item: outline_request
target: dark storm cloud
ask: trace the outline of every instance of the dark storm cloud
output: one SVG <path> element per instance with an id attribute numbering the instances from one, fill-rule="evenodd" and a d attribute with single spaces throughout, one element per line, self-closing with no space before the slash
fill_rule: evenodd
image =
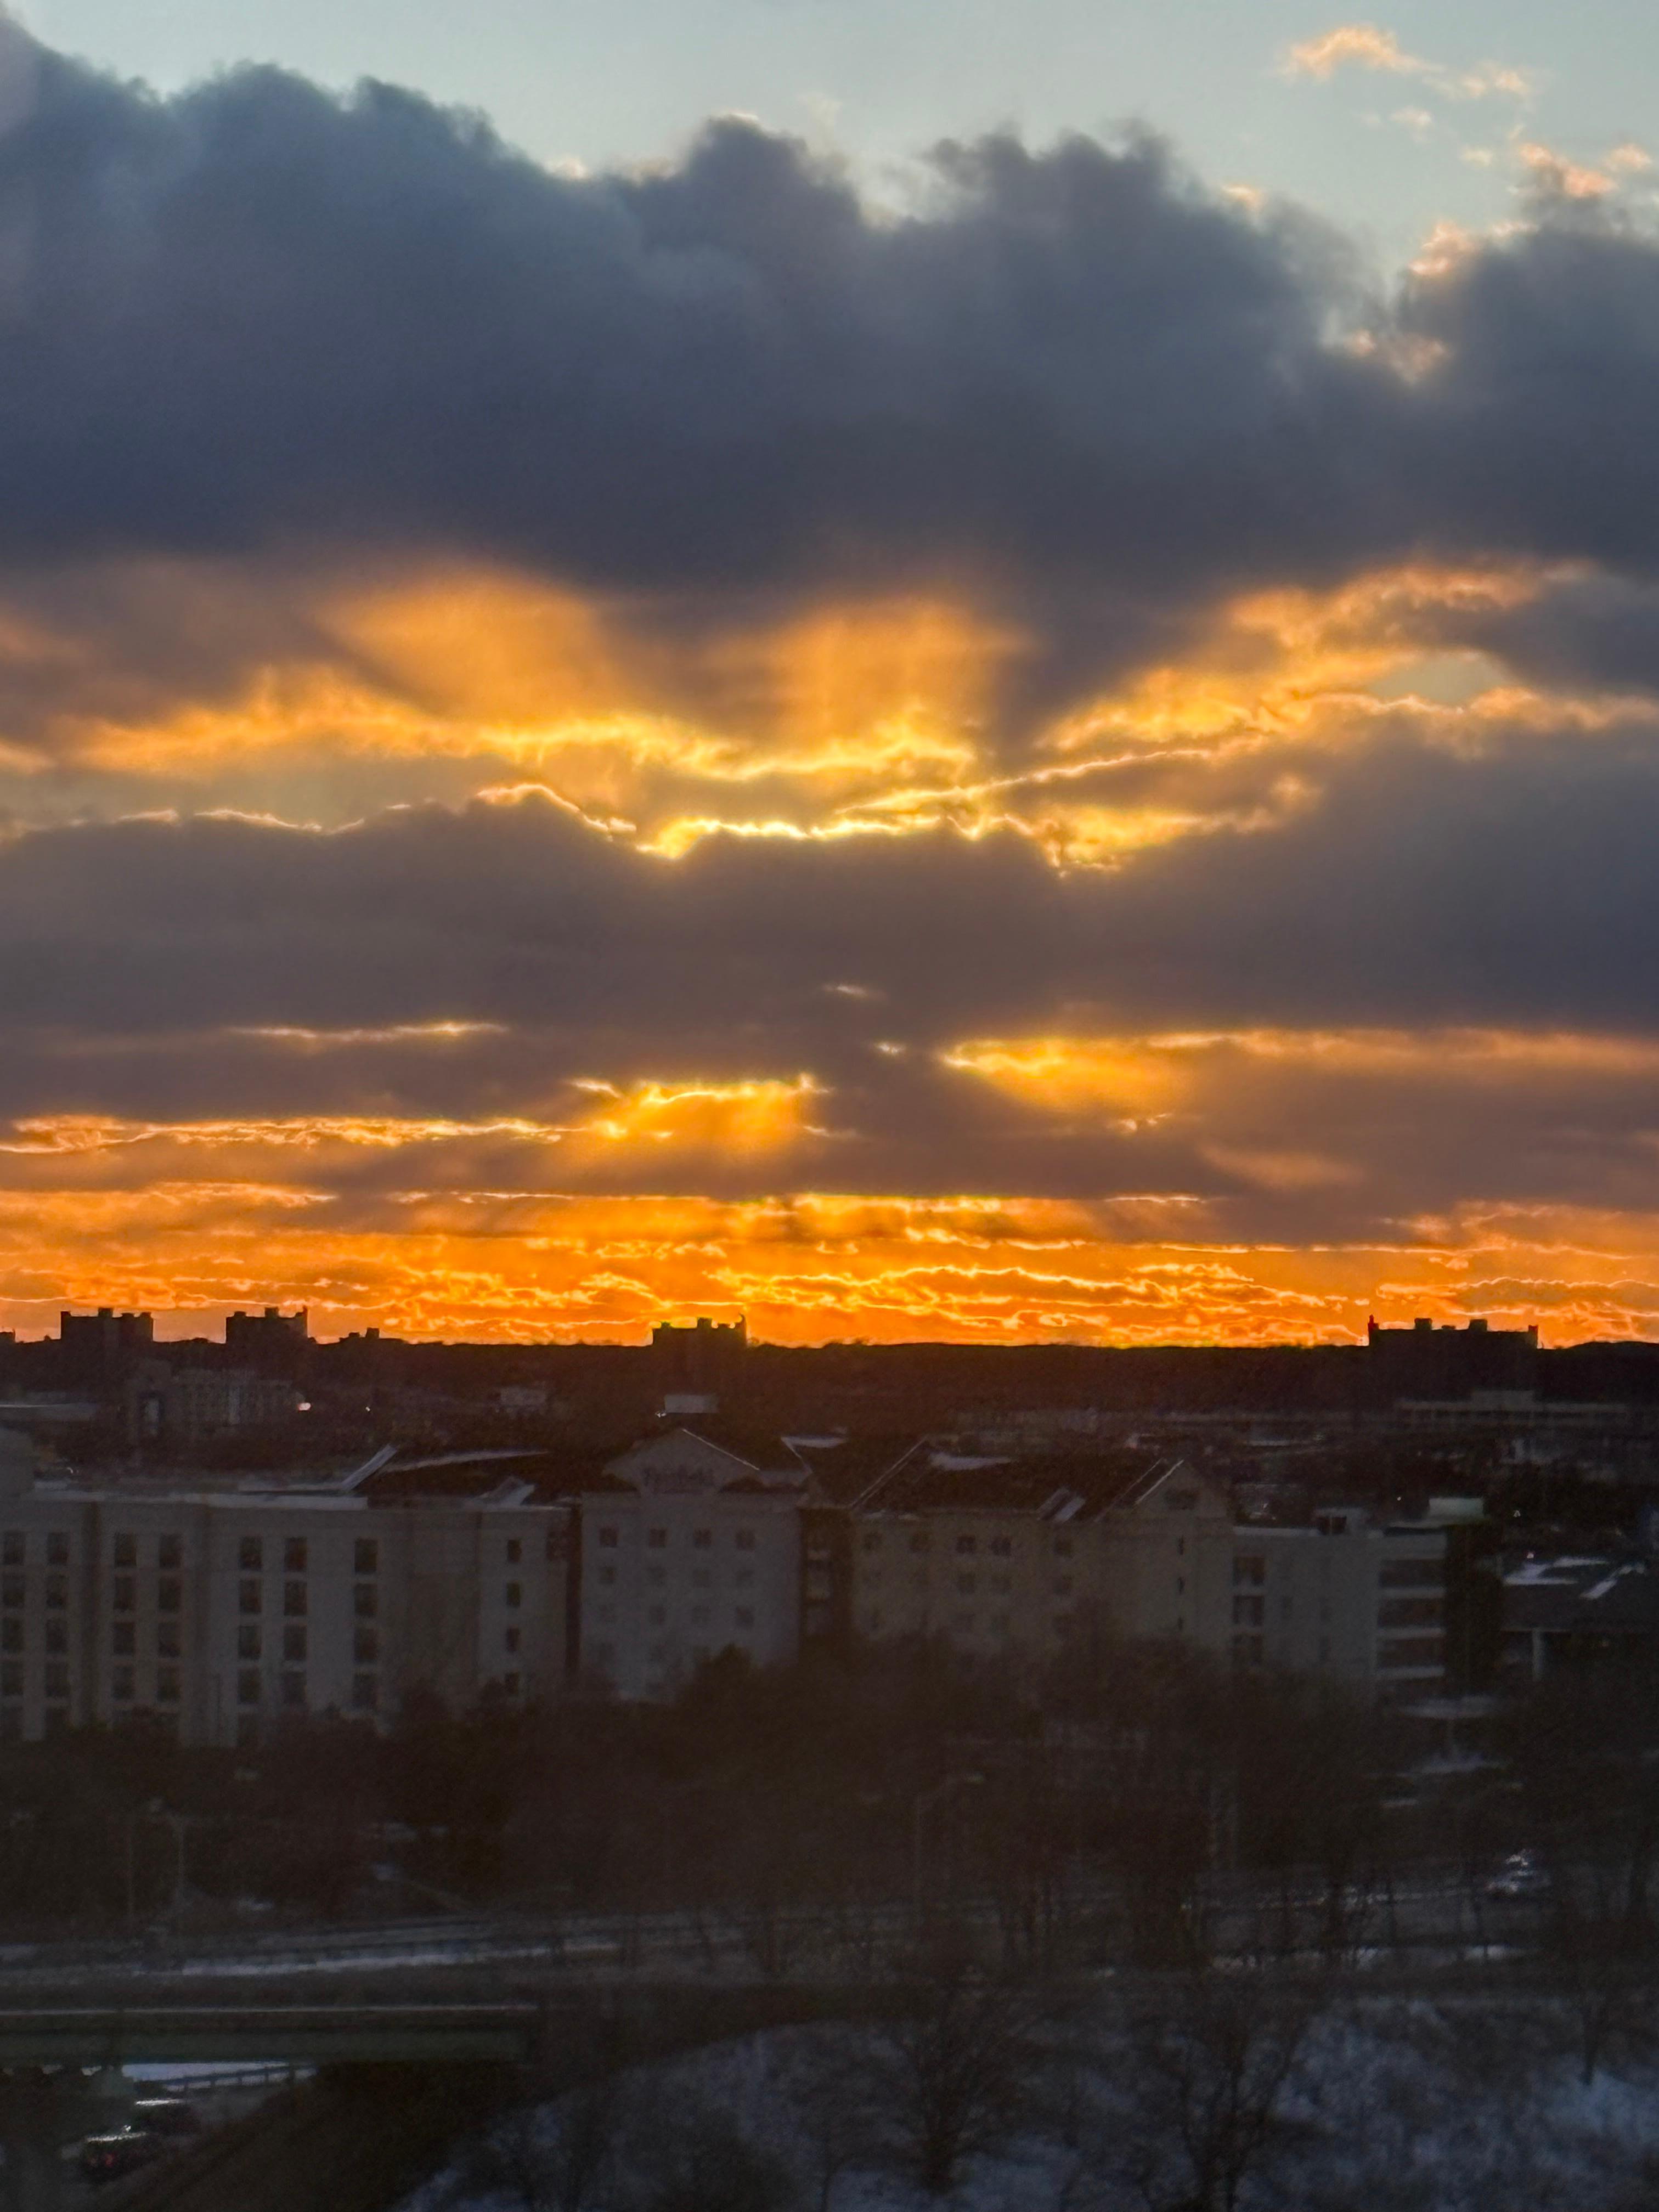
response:
<path id="1" fill-rule="evenodd" d="M 1322 801 L 1275 830 L 1215 832 L 1143 854 L 1116 872 L 1058 871 L 1023 836 L 929 834 L 817 840 L 711 836 L 674 863 L 645 854 L 545 799 L 400 810 L 331 834 L 222 817 L 137 820 L 31 832 L 0 847 L 0 1028 L 14 1037 L 58 1036 L 85 1054 L 100 1037 L 139 1042 L 276 1026 L 330 1031 L 456 1020 L 536 1032 L 549 1075 L 789 1074 L 805 1067 L 841 1079 L 883 1040 L 931 1050 L 972 1036 L 1264 1024 L 1303 1027 L 1482 1023 L 1659 1033 L 1659 757 L 1640 727 L 1595 740 L 1521 738 L 1483 756 L 1462 757 L 1392 737 L 1334 762 Z M 490 1032 L 449 1060 L 418 1055 L 421 1104 L 456 1103 L 453 1067 L 497 1066 L 497 1094 L 523 1088 L 522 1047 Z M 314 1106 L 343 1059 L 286 1048 L 266 1068 Z M 15 1055 L 3 1105 L 21 1111 Z M 125 1081 L 112 1060 L 98 1085 Z"/>
<path id="2" fill-rule="evenodd" d="M 1040 157 L 997 138 L 935 155 L 932 207 L 906 221 L 870 214 L 840 173 L 747 123 L 713 125 L 678 165 L 636 175 L 560 178 L 504 149 L 482 125 L 375 84 L 343 103 L 288 75 L 245 71 L 166 103 L 44 57 L 34 112 L 0 143 L 0 555 L 245 550 L 289 538 L 464 548 L 527 562 L 586 584 L 653 598 L 664 620 L 696 620 L 739 594 L 957 580 L 1034 619 L 1080 665 L 1166 643 L 1170 611 L 1261 574 L 1313 576 L 1353 560 L 1386 535 L 1399 392 L 1384 369 L 1327 346 L 1323 328 L 1345 283 L 1336 248 L 1304 222 L 1264 226 L 1190 188 L 1150 141 L 1114 153 L 1078 139 Z"/>
<path id="3" fill-rule="evenodd" d="M 1347 757 L 1319 808 L 1272 833 L 1220 832 L 1142 855 L 1116 872 L 1059 872 L 1019 836 L 707 841 L 678 863 L 649 858 L 544 799 L 397 811 L 333 834 L 218 817 L 33 831 L 0 850 L 0 1118 L 92 1114 L 162 1124 L 316 1115 L 581 1122 L 602 1103 L 574 1083 L 814 1079 L 798 1139 L 775 1155 L 703 1145 L 540 1153 L 508 1133 L 352 1151 L 317 1172 L 364 1206 L 407 1188 L 640 1188 L 738 1196 L 780 1188 L 1073 1196 L 1164 1189 L 1206 1198 L 1240 1237 L 1328 1236 L 1482 1195 L 1647 1204 L 1659 1055 L 1545 1059 L 1494 1073 L 1425 1048 L 1401 1061 L 1279 1060 L 1223 1043 L 1171 1065 L 1197 1073 L 1164 1106 L 1006 1090 L 939 1057 L 970 1037 L 1480 1025 L 1659 1040 L 1659 761 L 1638 737 L 1514 743 L 1497 757 L 1461 758 L 1394 741 Z M 210 1156 L 127 1155 L 124 1173 L 223 1173 L 239 1140 L 228 1134 Z M 398 1032 L 437 1021 L 483 1025 L 436 1038 Z M 81 1171 L 55 1154 L 37 1165 L 54 1187 Z M 302 1152 L 277 1164 L 303 1183 L 313 1173 Z M 13 1153 L 9 1178 L 38 1172 Z"/>
<path id="4" fill-rule="evenodd" d="M 782 609 L 811 592 L 955 586 L 1030 628 L 1045 649 L 1019 663 L 1008 714 L 1020 720 L 1137 659 L 1169 657 L 1218 593 L 1279 581 L 1315 582 L 1407 553 L 1540 552 L 1648 573 L 1659 556 L 1659 244 L 1617 218 L 1538 203 L 1530 227 L 1367 303 L 1339 240 L 1289 211 L 1263 220 L 1200 191 L 1150 139 L 1109 149 L 1079 137 L 1035 155 L 1006 137 L 935 149 L 925 195 L 904 218 L 872 211 L 837 169 L 746 122 L 716 123 L 672 166 L 583 179 L 553 174 L 504 148 L 483 124 L 374 83 L 343 100 L 276 70 L 241 71 L 166 102 L 46 54 L 29 62 L 33 108 L 0 140 L 0 561 L 310 548 L 456 550 L 515 561 L 631 602 L 639 619 L 694 629 Z M 1395 348 L 1346 343 L 1359 326 L 1436 349 L 1426 374 L 1399 374 Z"/>

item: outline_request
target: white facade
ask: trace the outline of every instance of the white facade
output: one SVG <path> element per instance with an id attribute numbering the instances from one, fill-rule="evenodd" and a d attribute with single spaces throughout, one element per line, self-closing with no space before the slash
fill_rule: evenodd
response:
<path id="1" fill-rule="evenodd" d="M 556 1693 L 565 1671 L 568 1509 L 532 1501 L 522 1486 L 485 1498 L 416 1498 L 382 1503 L 360 1491 L 134 1495 L 32 1485 L 14 1462 L 7 1481 L 0 1462 L 0 1735 L 36 1738 L 55 1729 L 152 1717 L 187 1742 L 228 1744 L 252 1740 L 286 1717 L 332 1711 L 384 1724 L 417 1686 L 464 1709 L 490 1687 L 514 1701 Z"/>
<path id="2" fill-rule="evenodd" d="M 1447 1534 L 1443 1527 L 1378 1527 L 1359 1511 L 1342 1510 L 1321 1516 L 1315 1528 L 1238 1528 L 1235 1534 L 1231 1603 L 1233 1651 L 1237 1663 L 1329 1677 L 1363 1688 L 1389 1692 L 1422 1692 L 1437 1687 L 1444 1677 Z"/>
<path id="3" fill-rule="evenodd" d="M 580 1672 L 584 1681 L 631 1700 L 671 1698 L 701 1664 L 732 1648 L 763 1667 L 793 1663 L 800 1645 L 802 1472 L 765 1473 L 740 1455 L 681 1429 L 651 1439 L 611 1464 L 610 1487 L 583 1495 L 580 1512 Z"/>
<path id="4" fill-rule="evenodd" d="M 1220 1652 L 1227 1647 L 1226 1598 L 1231 1564 L 1231 1530 L 1225 1494 L 1179 1464 L 1103 1510 L 1062 1489 L 1037 1510 L 988 1504 L 860 1511 L 853 1531 L 851 1618 L 854 1633 L 867 1640 L 939 1636 L 965 1656 L 988 1656 L 1016 1652 L 1037 1659 L 1062 1650 L 1085 1622 L 1103 1623 L 1124 1638 L 1170 1637 Z"/>

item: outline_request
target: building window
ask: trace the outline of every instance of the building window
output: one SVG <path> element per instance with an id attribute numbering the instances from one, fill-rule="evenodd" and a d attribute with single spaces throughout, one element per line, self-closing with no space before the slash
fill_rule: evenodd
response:
<path id="1" fill-rule="evenodd" d="M 16 1531 L 6 1531 L 0 1547 L 0 1564 L 6 1567 L 21 1567 L 26 1564 L 26 1543 L 23 1533 Z"/>
<path id="2" fill-rule="evenodd" d="M 243 1580 L 239 1586 L 239 1611 L 245 1615 L 257 1615 L 262 1612 L 262 1585 L 258 1580 Z"/>
<path id="3" fill-rule="evenodd" d="M 734 1609 L 734 1620 L 738 1629 L 753 1629 L 755 1620 L 754 1609 L 750 1607 L 738 1607 Z"/>
<path id="4" fill-rule="evenodd" d="M 175 1659 L 181 1656 L 181 1638 L 179 1625 L 173 1621 L 164 1621 L 158 1624 L 156 1633 L 156 1650 L 159 1656 Z"/>
<path id="5" fill-rule="evenodd" d="M 241 1660 L 258 1660 L 262 1655 L 262 1636 L 260 1627 L 256 1625 L 241 1625 L 238 1630 L 238 1657 Z"/>
<path id="6" fill-rule="evenodd" d="M 1073 1594 L 1073 1577 L 1068 1574 L 1055 1577 L 1054 1583 L 1054 1594 L 1060 1596 L 1068 1596 Z"/>
<path id="7" fill-rule="evenodd" d="M 158 1704 L 173 1704 L 179 1702 L 180 1696 L 180 1678 L 179 1670 L 174 1666 L 158 1667 L 156 1677 L 156 1694 Z"/>
<path id="8" fill-rule="evenodd" d="M 692 1583 L 694 1588 L 705 1589 L 711 1587 L 713 1578 L 710 1570 L 705 1566 L 693 1570 Z"/>
<path id="9" fill-rule="evenodd" d="M 1263 1639 L 1260 1634 L 1236 1634 L 1232 1640 L 1232 1654 L 1235 1665 L 1259 1668 L 1263 1662 Z"/>
<path id="10" fill-rule="evenodd" d="M 55 1619 L 47 1620 L 46 1626 L 45 1648 L 48 1655 L 66 1656 L 69 1649 L 68 1622 Z"/>
<path id="11" fill-rule="evenodd" d="M 1257 1588 L 1264 1586 L 1266 1577 L 1266 1559 L 1264 1555 L 1242 1554 L 1235 1557 L 1233 1566 L 1233 1580 L 1235 1587 L 1245 1586 Z"/>
<path id="12" fill-rule="evenodd" d="M 507 1540 L 505 1549 L 506 1562 L 510 1565 L 520 1564 L 522 1558 L 522 1542 L 520 1539 L 514 1538 Z"/>
<path id="13" fill-rule="evenodd" d="M 21 1697 L 24 1692 L 24 1669 L 21 1662 L 0 1661 L 0 1695 L 10 1698 Z"/>
<path id="14" fill-rule="evenodd" d="M 965 1595 L 973 1595 L 976 1586 L 976 1578 L 974 1573 L 969 1572 L 957 1575 L 956 1586 L 959 1593 Z"/>
<path id="15" fill-rule="evenodd" d="M 374 1711 L 378 1706 L 378 1679 L 374 1674 L 358 1673 L 353 1676 L 352 1694 L 352 1705 L 355 1709 L 366 1711 Z"/>
<path id="16" fill-rule="evenodd" d="M 373 1576 L 378 1572 L 378 1543 L 376 1540 L 358 1538 L 354 1544 L 354 1572 L 359 1576 Z"/>
<path id="17" fill-rule="evenodd" d="M 47 1608 L 54 1610 L 66 1610 L 68 1606 L 68 1594 L 67 1577 L 60 1573 L 47 1575 L 46 1589 L 46 1602 Z"/>
<path id="18" fill-rule="evenodd" d="M 307 1583 L 300 1581 L 289 1581 L 284 1583 L 283 1595 L 283 1613 L 289 1618 L 303 1618 L 307 1614 L 308 1605 Z"/>
<path id="19" fill-rule="evenodd" d="M 26 1603 L 26 1578 L 21 1573 L 6 1574 L 0 1582 L 0 1602 L 9 1608 L 21 1608 Z"/>
<path id="20" fill-rule="evenodd" d="M 283 1553 L 283 1572 L 291 1575 L 304 1575 L 307 1571 L 307 1540 L 304 1538 L 289 1537 L 284 1540 Z"/>
<path id="21" fill-rule="evenodd" d="M 955 1616 L 954 1626 L 957 1633 L 965 1635 L 973 1635 L 975 1626 L 975 1615 L 971 1612 L 961 1612 Z"/>
<path id="22" fill-rule="evenodd" d="M 709 1620 L 710 1609 L 707 1604 L 694 1606 L 690 1610 L 690 1619 L 693 1626 L 702 1626 L 707 1625 Z"/>
<path id="23" fill-rule="evenodd" d="M 647 1608 L 647 1625 L 658 1627 L 665 1626 L 666 1620 L 665 1607 L 657 1605 Z"/>
<path id="24" fill-rule="evenodd" d="M 181 1583 L 177 1578 L 166 1578 L 159 1581 L 157 1593 L 157 1610 L 164 1613 L 178 1613 L 181 1609 Z"/>
<path id="25" fill-rule="evenodd" d="M 602 1548 L 617 1548 L 618 1542 L 618 1532 L 615 1527 L 604 1527 L 599 1530 L 599 1542 Z"/>
<path id="26" fill-rule="evenodd" d="M 238 1672 L 238 1703 L 246 1705 L 255 1705 L 260 1702 L 262 1689 L 261 1675 L 258 1668 L 246 1668 Z"/>
<path id="27" fill-rule="evenodd" d="M 881 1548 L 882 1537 L 879 1532 L 871 1530 L 864 1533 L 861 1539 L 861 1549 L 866 1553 L 874 1553 Z"/>
<path id="28" fill-rule="evenodd" d="M 46 1556 L 48 1565 L 64 1566 L 69 1564 L 70 1555 L 69 1538 L 66 1533 L 58 1531 L 48 1532 L 46 1542 Z"/>
<path id="29" fill-rule="evenodd" d="M 990 1549 L 994 1555 L 1005 1558 L 1012 1556 L 1012 1540 L 1004 1534 L 991 1538 Z"/>
<path id="30" fill-rule="evenodd" d="M 1264 1625 L 1265 1601 L 1261 1596 L 1234 1595 L 1232 1612 L 1233 1625 L 1237 1628 L 1258 1629 Z"/>
<path id="31" fill-rule="evenodd" d="M 239 1568 L 243 1573 L 258 1573 L 263 1571 L 263 1541 L 259 1536 L 245 1536 L 240 1539 L 239 1546 Z"/>
<path id="32" fill-rule="evenodd" d="M 930 1549 L 930 1540 L 928 1534 L 925 1532 L 919 1531 L 911 1534 L 908 1540 L 908 1548 L 912 1553 L 925 1553 Z"/>
<path id="33" fill-rule="evenodd" d="M 283 1656 L 285 1662 L 303 1664 L 308 1657 L 307 1626 L 302 1624 L 290 1624 L 283 1627 Z"/>
<path id="34" fill-rule="evenodd" d="M 112 1677 L 112 1697 L 117 1702 L 131 1702 L 134 1697 L 135 1685 L 135 1669 L 130 1665 L 118 1665 L 113 1668 Z"/>
<path id="35" fill-rule="evenodd" d="M 617 1570 L 613 1565 L 607 1564 L 600 1566 L 598 1571 L 598 1581 L 602 1585 L 614 1585 L 617 1580 Z"/>
<path id="36" fill-rule="evenodd" d="M 510 1654 L 516 1654 L 520 1652 L 521 1643 L 521 1632 L 514 1626 L 507 1629 L 504 1633 L 504 1649 Z"/>
<path id="37" fill-rule="evenodd" d="M 303 1710 L 306 1705 L 306 1678 L 302 1673 L 283 1673 L 281 1678 L 281 1698 L 283 1707 L 289 1710 Z"/>
<path id="38" fill-rule="evenodd" d="M 756 1532 L 750 1528 L 742 1528 L 738 1531 L 736 1536 L 736 1548 L 740 1551 L 755 1551 L 757 1543 Z"/>
<path id="39" fill-rule="evenodd" d="M 703 1549 L 713 1548 L 713 1531 L 709 1528 L 700 1528 L 694 1531 L 693 1537 L 694 1548 Z"/>
<path id="40" fill-rule="evenodd" d="M 1006 1614 L 995 1614 L 991 1617 L 990 1626 L 993 1633 L 1000 1638 L 1006 1638 L 1010 1633 L 1010 1617 Z"/>
<path id="41" fill-rule="evenodd" d="M 1072 1631 L 1073 1616 L 1069 1613 L 1060 1613 L 1053 1616 L 1052 1627 L 1054 1636 L 1058 1639 L 1063 1640 L 1069 1637 Z"/>
<path id="42" fill-rule="evenodd" d="M 118 1613 L 131 1613 L 136 1609 L 136 1585 L 134 1578 L 128 1575 L 114 1578 L 112 1589 L 112 1609 Z"/>
<path id="43" fill-rule="evenodd" d="M 70 1697 L 70 1668 L 64 1662 L 48 1662 L 45 1670 L 46 1696 L 50 1699 L 62 1699 Z"/>
<path id="44" fill-rule="evenodd" d="M 1443 1558 L 1419 1558 L 1384 1560 L 1379 1570 L 1379 1584 L 1386 1588 L 1440 1586 L 1445 1580 L 1445 1564 Z"/>
<path id="45" fill-rule="evenodd" d="M 25 1626 L 22 1620 L 15 1617 L 9 1617 L 0 1621 L 0 1650 L 9 1653 L 20 1653 L 25 1649 Z M 127 1625 L 127 1633 L 131 1635 L 131 1626 Z M 121 1631 L 117 1627 L 118 1640 Z"/>
<path id="46" fill-rule="evenodd" d="M 1056 1536 L 1053 1543 L 1053 1550 L 1055 1556 L 1059 1557 L 1070 1558 L 1073 1553 L 1073 1540 L 1069 1536 Z"/>
<path id="47" fill-rule="evenodd" d="M 502 1678 L 504 1692 L 508 1698 L 516 1698 L 521 1694 L 521 1675 L 516 1672 L 509 1672 Z"/>
<path id="48" fill-rule="evenodd" d="M 378 1586 L 374 1583 L 366 1583 L 356 1585 L 354 1590 L 354 1613 L 358 1620 L 373 1620 L 378 1617 Z"/>
<path id="49" fill-rule="evenodd" d="M 358 1665 L 373 1665 L 378 1663 L 380 1656 L 377 1628 L 359 1625 L 354 1631 L 354 1661 Z"/>
<path id="50" fill-rule="evenodd" d="M 162 1571 L 178 1571 L 182 1561 L 182 1545 L 180 1537 L 176 1533 L 161 1535 L 158 1541 L 157 1568 Z"/>
<path id="51" fill-rule="evenodd" d="M 118 1568 L 131 1568 L 137 1566 L 137 1538 L 132 1533 L 122 1532 L 115 1534 L 112 1540 L 112 1559 L 113 1565 Z"/>
<path id="52" fill-rule="evenodd" d="M 666 1587 L 666 1569 L 661 1565 L 652 1565 L 647 1568 L 647 1582 L 648 1586 L 655 1588 Z"/>
<path id="53" fill-rule="evenodd" d="M 511 1582 L 506 1584 L 504 1591 L 504 1603 L 508 1609 L 516 1609 L 520 1607 L 522 1601 L 521 1585 L 516 1582 Z"/>

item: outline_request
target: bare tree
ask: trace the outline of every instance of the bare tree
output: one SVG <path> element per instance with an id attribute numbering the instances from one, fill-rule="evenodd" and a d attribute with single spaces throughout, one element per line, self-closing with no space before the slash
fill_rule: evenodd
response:
<path id="1" fill-rule="evenodd" d="M 936 1961 L 916 1986 L 915 2002 L 902 2016 L 877 2027 L 872 2036 L 877 2100 L 887 2146 L 901 2167 L 930 2194 L 943 2196 L 953 2189 L 969 2158 L 1000 2148 L 1025 2111 L 1037 2060 L 1033 2006 L 1022 1987 L 985 1974 L 966 1958 Z"/>
<path id="2" fill-rule="evenodd" d="M 879 2152 L 878 2085 L 866 2034 L 861 2029 L 853 2035 L 827 2028 L 805 2031 L 788 2047 L 782 2063 L 781 2087 L 791 2116 L 805 2170 L 808 2199 L 814 2212 L 830 2212 L 838 2182 L 848 2171 L 872 2162 Z"/>
<path id="3" fill-rule="evenodd" d="M 605 2075 L 575 2090 L 555 2106 L 526 2105 L 509 2112 L 471 2145 L 448 2191 L 449 2203 L 460 2206 L 482 2191 L 506 2197 L 519 2212 L 592 2212 L 605 2201 L 623 2121 L 622 2087 L 614 2076 Z"/>
<path id="4" fill-rule="evenodd" d="M 1141 2011 L 1130 2023 L 1129 2045 L 1135 2068 L 1132 2108 L 1123 2123 L 1122 2168 L 1152 2212 L 1236 2212 L 1247 2179 L 1267 2164 L 1283 2131 L 1282 2107 L 1287 2085 L 1320 2000 L 1308 1984 L 1248 1971 L 1208 1972 L 1188 1976 L 1176 1993 Z"/>

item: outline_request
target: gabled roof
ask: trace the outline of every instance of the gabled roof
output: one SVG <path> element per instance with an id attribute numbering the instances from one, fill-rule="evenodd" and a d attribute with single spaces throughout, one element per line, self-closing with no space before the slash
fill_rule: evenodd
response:
<path id="1" fill-rule="evenodd" d="M 643 1494 L 709 1494 L 731 1490 L 761 1492 L 804 1488 L 809 1477 L 805 1463 L 776 1440 L 748 1440 L 752 1458 L 730 1443 L 688 1426 L 677 1426 L 643 1438 L 608 1462 L 605 1468 L 607 1490 L 620 1486 Z"/>
<path id="2" fill-rule="evenodd" d="M 856 1500 L 860 1510 L 904 1513 L 950 1510 L 1023 1512 L 1055 1522 L 1096 1518 L 1109 1511 L 1131 1509 L 1145 1502 L 1177 1471 L 1191 1473 L 1180 1460 L 1061 1454 L 1019 1458 L 969 1457 L 924 1443 L 914 1449 Z"/>
<path id="3" fill-rule="evenodd" d="M 1527 1561 L 1504 1574 L 1502 1622 L 1506 1630 L 1609 1635 L 1659 1635 L 1659 1576 L 1646 1559 L 1574 1556 Z"/>

